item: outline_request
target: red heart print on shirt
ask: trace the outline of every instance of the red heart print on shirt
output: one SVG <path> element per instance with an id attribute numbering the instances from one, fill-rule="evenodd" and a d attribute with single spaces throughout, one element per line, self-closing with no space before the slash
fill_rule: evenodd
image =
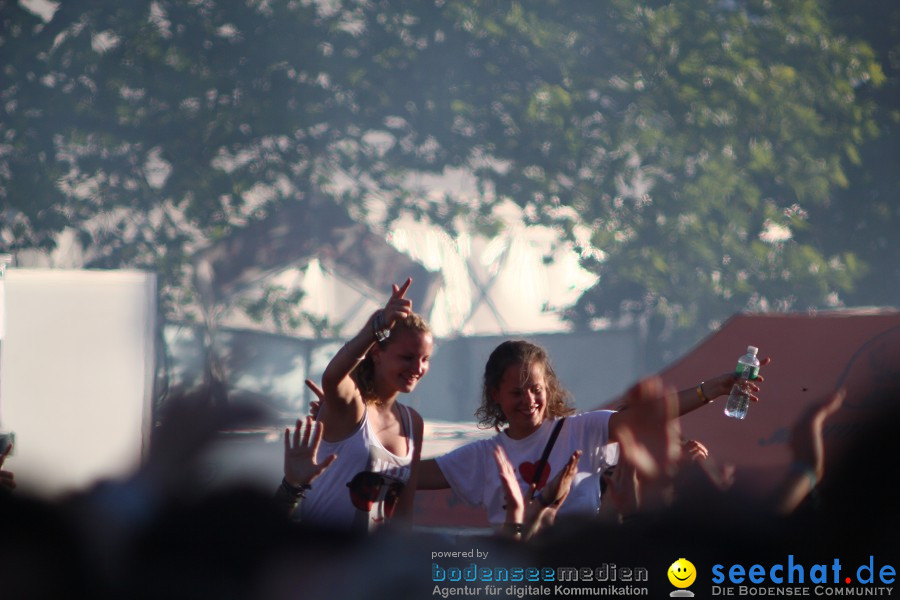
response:
<path id="1" fill-rule="evenodd" d="M 529 485 L 534 481 L 534 476 L 537 469 L 536 463 L 527 461 L 520 464 L 518 468 L 520 474 L 524 482 Z M 549 478 L 551 469 L 549 464 L 547 464 L 542 471 L 540 478 L 537 483 L 536 490 L 541 490 L 546 484 Z"/>

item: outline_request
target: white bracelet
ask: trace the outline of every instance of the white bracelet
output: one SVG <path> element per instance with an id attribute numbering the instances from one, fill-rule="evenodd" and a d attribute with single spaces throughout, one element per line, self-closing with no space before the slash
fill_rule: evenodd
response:
<path id="1" fill-rule="evenodd" d="M 377 342 L 381 344 L 387 340 L 390 336 L 390 328 L 386 326 L 384 322 L 383 311 L 380 310 L 375 313 L 372 324 L 373 324 L 373 333 Z"/>

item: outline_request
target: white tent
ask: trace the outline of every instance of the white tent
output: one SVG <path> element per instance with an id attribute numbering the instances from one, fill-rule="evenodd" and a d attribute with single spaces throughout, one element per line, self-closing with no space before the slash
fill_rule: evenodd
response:
<path id="1" fill-rule="evenodd" d="M 466 232 L 453 237 L 441 228 L 409 219 L 400 220 L 386 233 L 367 232 L 372 238 L 384 241 L 383 260 L 394 263 L 395 283 L 401 283 L 406 274 L 413 276 L 414 309 L 423 312 L 438 337 L 562 332 L 569 329 L 561 316 L 563 310 L 573 304 L 584 291 L 596 283 L 597 277 L 580 267 L 577 254 L 569 247 L 558 243 L 557 234 L 549 228 L 523 225 L 513 209 L 501 233 L 492 238 Z M 377 280 L 358 270 L 351 269 L 332 253 L 318 251 L 261 273 L 235 294 L 228 302 L 233 306 L 270 284 L 289 290 L 298 288 L 304 292 L 300 307 L 305 311 L 338 327 L 337 336 L 346 335 L 361 327 L 370 314 L 382 305 L 390 291 L 388 279 Z M 222 326 L 261 328 L 239 311 L 231 309 L 224 318 Z M 293 333 L 302 336 L 313 335 L 311 327 L 307 324 Z M 412 270 L 412 264 L 428 274 L 423 282 Z M 405 274 L 396 254 L 409 263 Z"/>

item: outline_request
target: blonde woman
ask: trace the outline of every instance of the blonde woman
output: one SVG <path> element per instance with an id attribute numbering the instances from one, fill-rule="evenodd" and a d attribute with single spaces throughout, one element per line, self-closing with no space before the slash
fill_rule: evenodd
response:
<path id="1" fill-rule="evenodd" d="M 413 312 L 411 301 L 404 296 L 412 281 L 408 279 L 401 287 L 395 286 L 384 308 L 373 314 L 362 329 L 340 349 L 327 366 L 322 378 L 322 398 L 316 419 L 323 426 L 322 439 L 317 453 L 320 464 L 333 454 L 337 458 L 311 484 L 291 479 L 289 447 L 285 455 L 285 477 L 278 493 L 298 501 L 293 517 L 305 522 L 348 530 L 371 531 L 394 519 L 410 522 L 423 436 L 423 420 L 416 411 L 398 401 L 401 394 L 411 393 L 428 371 L 434 343 L 431 331 L 422 318 Z"/>

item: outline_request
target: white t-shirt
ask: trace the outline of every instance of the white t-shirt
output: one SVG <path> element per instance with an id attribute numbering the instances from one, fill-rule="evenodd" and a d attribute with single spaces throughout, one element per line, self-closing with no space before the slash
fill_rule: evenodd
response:
<path id="1" fill-rule="evenodd" d="M 337 442 L 321 442 L 317 458 L 321 460 L 333 453 L 339 457 L 315 480 L 293 516 L 307 522 L 345 529 L 361 531 L 372 531 L 390 519 L 400 496 L 410 477 L 412 460 L 416 443 L 410 409 L 398 403 L 408 443 L 407 453 L 403 456 L 396 455 L 384 448 L 369 424 L 367 409 L 356 429 L 346 438 Z"/>
<path id="2" fill-rule="evenodd" d="M 466 503 L 487 507 L 490 524 L 497 526 L 503 525 L 506 517 L 503 491 L 493 452 L 496 445 L 501 443 L 515 471 L 524 496 L 532 481 L 535 465 L 540 459 L 557 420 L 544 420 L 539 429 L 524 439 L 516 440 L 501 432 L 488 440 L 480 440 L 466 445 L 435 459 L 453 491 Z M 604 470 L 618 461 L 618 445 L 609 443 L 608 421 L 613 411 L 592 411 L 566 418 L 548 459 L 549 469 L 544 468 L 544 475 L 538 485 L 538 491 L 563 468 L 573 452 L 580 449 L 583 453 L 578 463 L 577 470 L 569 495 L 559 511 L 559 515 L 596 515 L 600 505 L 600 476 Z"/>

